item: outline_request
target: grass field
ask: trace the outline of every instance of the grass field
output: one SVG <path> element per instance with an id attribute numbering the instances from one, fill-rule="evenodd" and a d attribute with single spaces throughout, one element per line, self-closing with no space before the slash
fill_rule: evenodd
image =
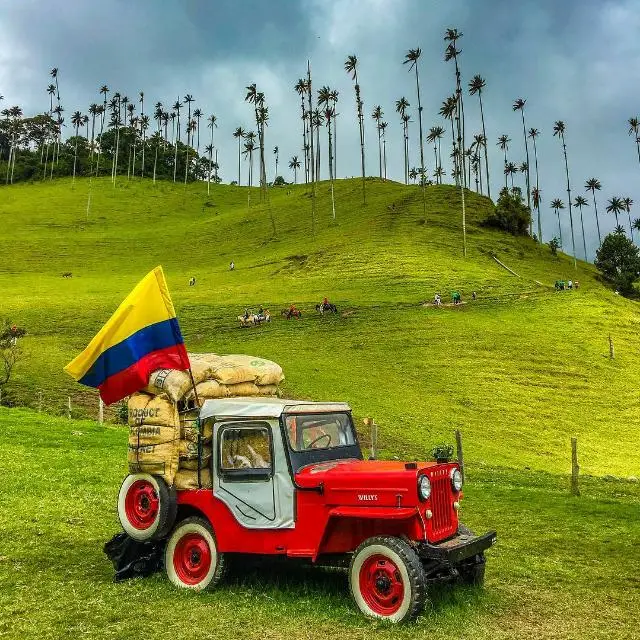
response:
<path id="1" fill-rule="evenodd" d="M 364 620 L 349 599 L 346 574 L 317 569 L 291 569 L 286 564 L 264 570 L 236 568 L 221 587 L 209 593 L 186 594 L 173 588 L 163 575 L 112 585 L 112 568 L 101 547 L 119 528 L 115 508 L 117 491 L 125 470 L 126 431 L 118 427 L 45 416 L 31 411 L 0 409 L 0 465 L 4 476 L 0 491 L 3 517 L 0 526 L 0 637 L 173 639 L 245 637 L 254 640 L 285 638 L 379 638 L 632 638 L 637 631 L 640 588 L 637 569 L 640 564 L 640 485 L 628 482 L 585 479 L 582 498 L 570 498 L 567 478 L 551 474 L 470 466 L 463 510 L 464 521 L 479 531 L 493 526 L 499 531 L 499 544 L 490 551 L 485 590 L 448 587 L 431 591 L 431 603 L 417 623 L 399 628 Z"/>
<path id="2" fill-rule="evenodd" d="M 640 486 L 627 478 L 640 476 L 639 437 L 640 307 L 601 286 L 592 267 L 551 253 L 525 238 L 515 238 L 479 226 L 491 205 L 488 199 L 467 195 L 468 255 L 463 257 L 458 191 L 448 186 L 428 188 L 425 216 L 419 188 L 369 180 L 367 205 L 362 207 L 359 181 L 337 182 L 337 220 L 332 221 L 327 183 L 320 184 L 314 235 L 307 186 L 271 190 L 269 205 L 259 205 L 257 189 L 248 208 L 246 188 L 213 185 L 210 199 L 204 186 L 124 181 L 114 189 L 109 180 L 47 183 L 3 188 L 0 208 L 0 313 L 29 331 L 8 397 L 16 404 L 37 407 L 41 393 L 44 412 L 0 409 L 0 466 L 7 480 L 0 491 L 3 517 L 0 526 L 0 636 L 23 637 L 38 628 L 40 637 L 236 637 L 239 629 L 249 637 L 392 636 L 587 638 L 633 637 L 640 599 L 639 566 Z M 57 418 L 71 395 L 75 417 L 96 416 L 97 395 L 66 377 L 61 368 L 86 345 L 128 292 L 156 264 L 163 265 L 189 350 L 255 354 L 281 362 L 287 377 L 285 392 L 290 396 L 350 401 L 357 419 L 372 414 L 380 425 L 379 443 L 386 457 L 424 458 L 434 443 L 452 440 L 453 429 L 461 429 L 470 471 L 464 518 L 476 529 L 497 528 L 501 543 L 492 551 L 486 590 L 447 590 L 438 595 L 418 626 L 399 630 L 364 621 L 346 597 L 346 578 L 340 574 L 302 571 L 238 574 L 220 591 L 194 597 L 176 592 L 161 577 L 111 586 L 112 571 L 100 547 L 118 528 L 114 499 L 125 468 L 125 432 L 119 427 Z M 274 322 L 254 329 L 239 329 L 234 318 L 246 308 L 261 304 L 272 310 Z M 569 498 L 570 436 L 578 436 L 584 496 Z M 445 299 L 457 288 L 467 303 L 460 308 L 427 309 L 420 304 L 440 291 Z M 326 295 L 340 307 L 339 315 L 319 317 L 312 307 Z M 305 311 L 302 321 L 285 321 L 278 313 L 293 301 Z M 552 283 L 557 279 L 579 279 L 580 291 L 555 293 Z M 615 361 L 608 358 L 608 335 L 617 348 Z M 495 263 L 493 254 L 517 273 L 517 278 Z M 272 238 L 269 207 L 278 231 Z"/>

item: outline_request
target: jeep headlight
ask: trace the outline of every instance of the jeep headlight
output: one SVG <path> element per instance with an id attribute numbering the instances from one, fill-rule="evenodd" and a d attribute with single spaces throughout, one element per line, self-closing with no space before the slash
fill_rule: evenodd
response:
<path id="1" fill-rule="evenodd" d="M 430 497 L 431 493 L 431 484 L 429 479 L 426 475 L 422 475 L 418 481 L 418 493 L 421 500 L 426 500 Z"/>
<path id="2" fill-rule="evenodd" d="M 450 476 L 453 489 L 455 492 L 459 492 L 462 488 L 463 484 L 462 474 L 458 468 L 454 468 L 451 472 Z"/>

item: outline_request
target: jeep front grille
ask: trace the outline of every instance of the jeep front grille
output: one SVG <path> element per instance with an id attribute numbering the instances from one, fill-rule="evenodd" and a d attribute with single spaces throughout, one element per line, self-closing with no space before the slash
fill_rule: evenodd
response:
<path id="1" fill-rule="evenodd" d="M 432 517 L 429 521 L 429 537 L 432 542 L 441 540 L 454 534 L 457 529 L 457 522 L 456 513 L 453 507 L 453 497 L 450 476 L 449 478 L 450 469 L 446 467 L 435 469 L 429 474 L 432 488 L 429 502 L 432 513 Z"/>

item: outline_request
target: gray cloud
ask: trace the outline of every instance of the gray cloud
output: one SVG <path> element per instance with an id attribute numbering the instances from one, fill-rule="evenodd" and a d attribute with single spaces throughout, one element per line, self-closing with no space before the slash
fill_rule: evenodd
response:
<path id="1" fill-rule="evenodd" d="M 525 159 L 520 116 L 510 108 L 516 97 L 527 98 L 527 126 L 540 129 L 539 151 L 545 240 L 558 231 L 549 203 L 555 196 L 567 200 L 560 143 L 551 135 L 555 119 L 566 122 L 573 195 L 584 192 L 584 180 L 595 175 L 601 180 L 600 209 L 603 229 L 610 230 L 614 223 L 604 211 L 605 199 L 614 195 L 631 196 L 639 203 L 637 155 L 625 121 L 638 111 L 640 59 L 640 0 L 522 0 L 449 1 L 425 0 L 284 0 L 279 2 L 216 0 L 187 0 L 179 2 L 104 0 L 100 2 L 25 0 L 0 0 L 0 90 L 7 104 L 21 104 L 27 113 L 46 110 L 49 68 L 59 66 L 62 99 L 67 111 L 86 108 L 99 99 L 98 89 L 103 83 L 133 98 L 143 89 L 149 106 L 159 100 L 167 104 L 190 92 L 204 113 L 217 113 L 219 125 L 216 135 L 224 179 L 236 178 L 236 146 L 231 134 L 237 125 L 251 127 L 251 109 L 243 102 L 245 86 L 255 81 L 266 94 L 271 116 L 266 145 L 281 147 L 281 168 L 293 154 L 301 155 L 299 103 L 292 87 L 311 59 L 316 89 L 325 83 L 340 90 L 338 129 L 338 175 L 355 176 L 360 168 L 352 82 L 342 68 L 346 54 L 357 53 L 366 114 L 368 174 L 377 175 L 376 132 L 369 114 L 380 103 L 389 122 L 387 147 L 391 178 L 402 179 L 402 134 L 394 103 L 404 94 L 415 108 L 415 81 L 402 62 L 407 48 L 419 46 L 423 52 L 420 64 L 425 128 L 441 123 L 437 113 L 443 99 L 453 91 L 454 75 L 452 65 L 443 61 L 443 31 L 453 25 L 463 32 L 461 66 L 465 84 L 476 72 L 486 77 L 485 109 L 494 195 L 503 182 L 501 153 L 494 143 L 502 132 L 512 137 L 510 155 L 518 164 Z M 476 98 L 466 96 L 467 131 L 481 131 Z M 591 207 L 584 210 L 590 256 L 598 244 Z M 416 122 L 411 125 L 412 165 L 419 165 Z M 563 237 L 569 238 L 568 214 L 564 211 Z M 431 148 L 424 149 L 428 169 L 433 165 Z M 577 256 L 582 255 L 580 233 L 576 235 Z"/>

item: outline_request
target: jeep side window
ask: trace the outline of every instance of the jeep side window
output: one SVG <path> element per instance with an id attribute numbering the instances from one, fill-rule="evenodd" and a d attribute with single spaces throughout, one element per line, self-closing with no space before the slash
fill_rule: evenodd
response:
<path id="1" fill-rule="evenodd" d="M 220 467 L 222 471 L 270 469 L 272 465 L 271 456 L 270 435 L 267 427 L 245 427 L 241 428 L 227 427 L 222 430 L 220 445 Z"/>

